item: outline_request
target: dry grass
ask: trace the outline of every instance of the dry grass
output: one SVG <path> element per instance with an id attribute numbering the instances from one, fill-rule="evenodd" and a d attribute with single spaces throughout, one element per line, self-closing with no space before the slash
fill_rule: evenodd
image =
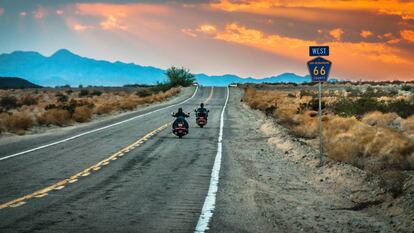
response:
<path id="1" fill-rule="evenodd" d="M 74 112 L 72 116 L 72 117 L 76 122 L 80 122 L 81 123 L 90 121 L 92 117 L 93 113 L 92 109 L 86 106 L 79 106 L 81 107 L 76 107 Z"/>
<path id="2" fill-rule="evenodd" d="M 377 111 L 373 111 L 375 112 L 371 112 L 364 115 L 361 121 L 369 125 L 373 126 L 377 126 L 392 127 L 397 124 L 399 123 L 395 122 L 400 118 L 396 113 L 384 113 Z"/>
<path id="3" fill-rule="evenodd" d="M 69 125 L 71 122 L 71 115 L 69 111 L 68 110 L 58 109 L 52 109 L 48 110 L 44 113 L 40 115 L 37 119 L 40 125 L 48 125 L 65 126 Z"/>
<path id="4" fill-rule="evenodd" d="M 36 125 L 46 125 L 67 126 L 74 122 L 87 122 L 91 120 L 94 115 L 100 115 L 113 113 L 121 111 L 131 111 L 142 105 L 163 101 L 181 92 L 181 88 L 172 88 L 164 92 L 154 93 L 150 88 L 142 89 L 138 92 L 136 88 L 103 88 L 101 89 L 51 89 L 29 90 L 0 90 L 0 133 L 7 132 L 22 134 L 28 129 Z"/>
<path id="5" fill-rule="evenodd" d="M 355 117 L 340 117 L 329 111 L 325 108 L 323 112 L 325 150 L 328 157 L 335 160 L 346 162 L 365 169 L 373 171 L 377 171 L 385 169 L 414 169 L 414 115 L 404 120 L 395 113 L 384 113 L 376 111 L 365 114 L 360 120 Z M 316 93 L 293 91 L 295 92 L 279 91 L 263 91 L 257 90 L 252 87 L 248 87 L 242 100 L 255 109 L 263 111 L 267 114 L 275 117 L 279 123 L 288 128 L 293 135 L 300 137 L 313 139 L 318 137 L 319 122 L 313 101 L 313 97 Z M 343 98 L 344 93 L 339 91 L 326 91 L 323 100 L 324 103 L 331 104 Z M 395 100 L 401 97 L 395 96 Z M 269 114 L 271 109 L 272 114 Z"/>
<path id="6" fill-rule="evenodd" d="M 8 131 L 19 135 L 23 135 L 28 129 L 34 126 L 34 121 L 31 117 L 24 113 L 16 112 L 18 113 L 10 114 L 12 115 L 6 114 L 2 114 L 2 128 L 6 131 Z"/>

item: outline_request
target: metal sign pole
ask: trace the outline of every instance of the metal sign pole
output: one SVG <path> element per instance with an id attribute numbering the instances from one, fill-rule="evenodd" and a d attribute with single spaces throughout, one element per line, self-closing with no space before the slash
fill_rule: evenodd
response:
<path id="1" fill-rule="evenodd" d="M 308 69 L 313 82 L 318 82 L 319 90 L 319 107 L 318 111 L 319 119 L 319 133 L 320 141 L 319 145 L 320 155 L 320 159 L 319 166 L 322 166 L 324 162 L 323 139 L 322 111 L 322 82 L 327 82 L 331 68 L 332 62 L 328 60 L 321 57 L 322 56 L 329 56 L 329 46 L 309 46 L 309 56 L 313 57 L 317 57 L 307 62 Z"/>
<path id="2" fill-rule="evenodd" d="M 322 117 L 322 85 L 320 80 L 319 83 L 319 118 L 319 124 L 320 146 L 320 165 L 324 164 L 323 163 L 323 134 Z"/>

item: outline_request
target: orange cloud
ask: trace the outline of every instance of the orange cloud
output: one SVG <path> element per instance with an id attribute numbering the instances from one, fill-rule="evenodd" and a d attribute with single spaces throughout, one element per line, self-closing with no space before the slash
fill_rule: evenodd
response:
<path id="1" fill-rule="evenodd" d="M 402 30 L 400 33 L 401 37 L 406 40 L 410 42 L 414 43 L 414 31 L 410 30 Z"/>
<path id="2" fill-rule="evenodd" d="M 385 43 L 368 43 L 364 42 L 354 43 L 337 41 L 337 42 L 326 43 L 331 47 L 332 58 L 338 71 L 344 73 L 355 72 L 364 75 L 369 75 L 378 74 L 380 69 L 379 66 L 385 71 L 384 75 L 388 75 L 387 79 L 394 75 L 393 72 L 399 66 L 414 72 L 413 67 L 414 63 L 410 57 L 398 48 L 392 47 Z M 225 25 L 224 31 L 218 31 L 214 36 L 215 39 L 259 49 L 268 52 L 287 57 L 304 62 L 307 58 L 308 46 L 318 44 L 316 41 L 306 40 L 281 36 L 276 34 L 268 35 L 261 31 L 254 29 L 247 28 L 235 23 Z M 358 64 L 354 64 L 350 61 L 358 61 Z"/>
<path id="3" fill-rule="evenodd" d="M 327 0 L 321 1 L 323 0 L 247 0 L 241 1 L 221 0 L 211 4 L 212 8 L 233 12 L 238 11 L 265 14 L 274 14 L 278 11 L 277 8 L 311 8 L 328 9 L 351 10 L 356 10 L 373 11 L 379 13 L 399 16 L 403 19 L 414 19 L 414 2 L 410 1 L 390 0 L 359 0 L 347 1 Z"/>
<path id="4" fill-rule="evenodd" d="M 200 25 L 199 28 L 195 29 L 199 32 L 210 33 L 215 33 L 217 29 L 216 28 L 214 25 L 206 24 L 202 24 L 204 25 Z"/>
<path id="5" fill-rule="evenodd" d="M 360 34 L 362 36 L 360 37 L 367 38 L 373 35 L 373 33 L 371 31 L 367 30 L 362 30 Z"/>
<path id="6" fill-rule="evenodd" d="M 337 28 L 337 29 L 332 30 L 328 33 L 337 40 L 339 40 L 337 41 L 341 40 L 341 38 L 344 32 L 341 28 Z"/>

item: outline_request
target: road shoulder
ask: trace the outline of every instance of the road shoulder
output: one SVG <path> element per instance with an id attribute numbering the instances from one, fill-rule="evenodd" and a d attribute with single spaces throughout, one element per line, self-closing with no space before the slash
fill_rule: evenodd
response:
<path id="1" fill-rule="evenodd" d="M 262 128 L 267 120 L 261 113 L 251 110 L 241 103 L 241 91 L 232 88 L 226 118 L 223 144 L 224 148 L 223 161 L 215 212 L 210 227 L 210 232 L 299 232 L 303 231 L 314 232 L 393 232 L 392 226 L 386 220 L 365 212 L 348 210 L 354 205 L 349 198 L 325 190 L 315 182 L 315 171 L 309 168 L 307 164 L 286 158 L 288 152 L 282 148 L 274 146 L 268 142 L 272 136 L 264 133 Z M 279 143 L 291 143 L 289 138 L 285 138 Z"/>

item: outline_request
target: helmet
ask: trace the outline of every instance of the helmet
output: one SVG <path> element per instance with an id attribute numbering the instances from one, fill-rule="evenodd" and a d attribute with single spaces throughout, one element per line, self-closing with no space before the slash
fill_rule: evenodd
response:
<path id="1" fill-rule="evenodd" d="M 183 112 L 183 110 L 184 109 L 180 108 L 179 107 L 178 112 Z"/>
<path id="2" fill-rule="evenodd" d="M 203 108 L 204 107 L 204 103 L 201 103 L 200 106 L 201 107 Z"/>

